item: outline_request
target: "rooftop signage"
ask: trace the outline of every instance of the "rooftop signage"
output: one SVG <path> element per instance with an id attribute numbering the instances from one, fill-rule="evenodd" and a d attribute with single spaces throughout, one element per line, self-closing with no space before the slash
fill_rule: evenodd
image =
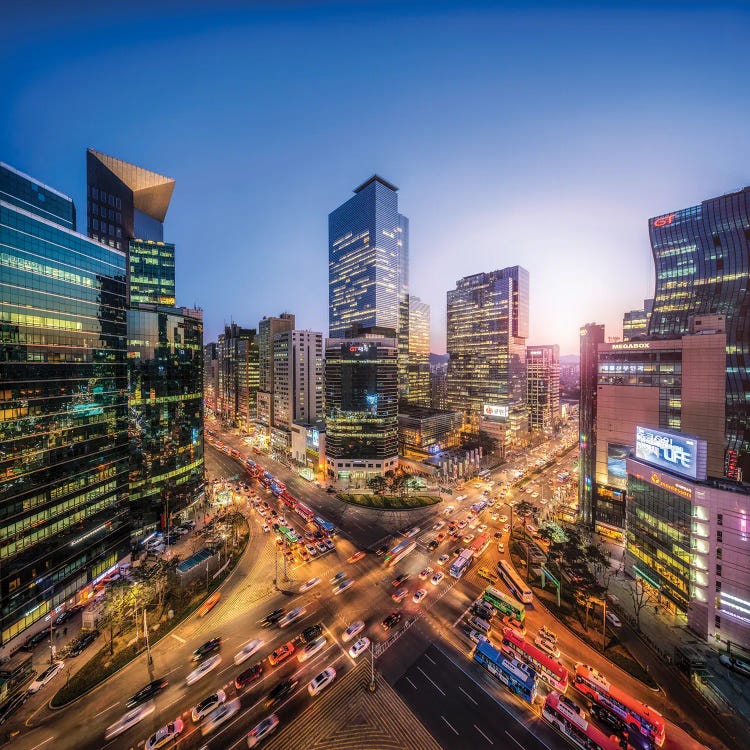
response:
<path id="1" fill-rule="evenodd" d="M 612 350 L 646 350 L 651 348 L 651 342 L 623 342 L 621 343 L 613 343 L 611 346 Z"/>

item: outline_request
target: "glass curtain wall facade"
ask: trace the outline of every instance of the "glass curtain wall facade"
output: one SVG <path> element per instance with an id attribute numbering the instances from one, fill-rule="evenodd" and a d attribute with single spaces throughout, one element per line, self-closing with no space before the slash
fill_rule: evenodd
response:
<path id="1" fill-rule="evenodd" d="M 276 334 L 293 330 L 295 326 L 295 314 L 283 313 L 278 317 L 265 317 L 259 321 L 257 340 L 258 344 L 259 376 L 257 403 L 257 421 L 266 427 L 270 427 L 273 423 L 273 406 L 275 373 L 274 368 L 274 339 Z"/>
<path id="2" fill-rule="evenodd" d="M 559 345 L 528 347 L 526 354 L 527 370 L 527 398 L 529 407 L 530 429 L 547 432 L 551 431 L 560 420 Z"/>
<path id="3" fill-rule="evenodd" d="M 225 327 L 225 333 L 219 337 L 219 378 L 222 413 L 224 421 L 241 428 L 247 428 L 257 417 L 257 395 L 259 383 L 259 356 L 256 329 L 242 327 L 233 323 Z"/>
<path id="4" fill-rule="evenodd" d="M 130 497 L 135 533 L 140 533 L 165 524 L 162 512 L 175 513 L 190 503 L 196 490 L 203 481 L 203 329 L 202 312 L 198 310 L 153 307 L 149 309 L 142 307 L 128 311 L 128 333 L 130 432 L 131 457 L 130 470 Z"/>
<path id="5" fill-rule="evenodd" d="M 128 254 L 130 289 L 130 304 L 135 305 L 144 303 L 171 306 L 176 305 L 175 288 L 175 244 L 145 240 L 130 240 Z"/>
<path id="6" fill-rule="evenodd" d="M 0 478 L 0 643 L 7 644 L 129 553 L 126 321 L 126 255 L 73 232 L 74 210 L 71 200 L 12 169 L 0 164 L 0 330 L 2 337 L 0 352 Z"/>
<path id="7" fill-rule="evenodd" d="M 431 403 L 430 382 L 430 308 L 428 304 L 423 302 L 418 297 L 410 296 L 409 301 L 409 340 L 408 363 L 408 395 L 407 399 L 409 403 L 429 407 Z"/>
<path id="8" fill-rule="evenodd" d="M 352 335 L 353 330 L 376 327 L 389 329 L 396 332 L 399 354 L 399 393 L 405 397 L 408 391 L 409 307 L 409 221 L 398 210 L 397 187 L 376 175 L 354 190 L 356 194 L 329 215 L 329 328 L 331 338 Z"/>
<path id="9" fill-rule="evenodd" d="M 653 308 L 653 299 L 644 300 L 644 308 L 640 310 L 631 310 L 623 314 L 623 341 L 638 341 L 646 338 L 650 319 Z"/>
<path id="10" fill-rule="evenodd" d="M 691 316 L 712 314 L 725 315 L 727 336 L 725 473 L 730 479 L 750 478 L 750 294 L 748 288 L 750 281 L 750 186 L 739 191 L 704 201 L 699 205 L 649 219 L 649 229 L 656 274 L 654 306 L 648 328 L 648 337 L 673 338 L 689 332 Z"/>

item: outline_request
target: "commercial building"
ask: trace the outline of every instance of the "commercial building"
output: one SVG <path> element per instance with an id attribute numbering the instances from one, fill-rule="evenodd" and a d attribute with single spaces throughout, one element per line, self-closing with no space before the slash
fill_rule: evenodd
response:
<path id="1" fill-rule="evenodd" d="M 0 452 L 0 645 L 5 646 L 46 617 L 121 560 L 130 551 L 128 505 L 128 406 L 127 402 L 126 253 L 76 233 L 75 209 L 71 198 L 6 165 L 0 164 L 0 311 L 3 358 L 0 362 L 1 411 Z"/>
<path id="2" fill-rule="evenodd" d="M 257 339 L 258 345 L 259 373 L 259 382 L 257 396 L 257 422 L 268 430 L 273 423 L 274 371 L 273 347 L 274 337 L 281 332 L 293 330 L 295 326 L 295 315 L 283 312 L 279 317 L 265 317 L 259 322 Z"/>
<path id="3" fill-rule="evenodd" d="M 309 480 L 313 480 L 318 475 L 326 475 L 325 421 L 320 420 L 312 423 L 306 423 L 296 422 L 292 424 L 291 433 L 291 459 L 299 468 L 300 475 Z"/>
<path id="4" fill-rule="evenodd" d="M 431 406 L 430 383 L 430 306 L 413 295 L 409 297 L 409 335 L 408 358 L 408 392 L 406 400 L 410 403 L 427 407 Z"/>
<path id="5" fill-rule="evenodd" d="M 174 244 L 149 240 L 131 239 L 129 243 L 128 261 L 129 275 L 129 298 L 131 306 L 143 303 L 167 306 L 176 305 L 175 288 L 175 248 Z"/>
<path id="6" fill-rule="evenodd" d="M 206 408 L 216 412 L 217 406 L 218 380 L 219 365 L 218 354 L 218 347 L 216 342 L 212 342 L 204 345 L 204 386 L 204 401 Z"/>
<path id="7" fill-rule="evenodd" d="M 383 336 L 381 332 L 376 330 L 356 337 L 326 339 L 325 360 L 326 466 L 329 477 L 345 480 L 356 486 L 364 486 L 370 476 L 383 474 L 398 467 L 398 344 L 396 338 Z"/>
<path id="8" fill-rule="evenodd" d="M 643 308 L 639 310 L 632 310 L 623 314 L 623 342 L 634 341 L 645 339 L 647 335 L 648 327 L 653 309 L 653 299 L 645 299 Z"/>
<path id="9" fill-rule="evenodd" d="M 241 428 L 247 429 L 256 418 L 257 412 L 257 394 L 259 383 L 259 359 L 256 329 L 242 327 L 232 322 L 219 337 L 217 352 L 219 363 L 217 409 L 225 423 Z"/>
<path id="10" fill-rule="evenodd" d="M 463 412 L 433 409 L 414 404 L 400 404 L 398 416 L 398 431 L 399 455 L 405 458 L 422 459 L 458 448 L 461 443 L 461 432 L 463 421 Z"/>
<path id="11" fill-rule="evenodd" d="M 329 215 L 329 331 L 332 338 L 349 336 L 355 329 L 385 328 L 394 331 L 398 344 L 399 366 L 399 396 L 406 398 L 408 394 L 409 311 L 409 221 L 398 210 L 398 187 L 375 175 L 354 190 L 354 195 Z"/>
<path id="12" fill-rule="evenodd" d="M 534 431 L 551 432 L 561 419 L 560 408 L 559 345 L 544 345 L 542 346 L 528 347 L 526 351 L 527 381 L 527 400 L 529 411 L 530 429 Z"/>
<path id="13" fill-rule="evenodd" d="M 458 281 L 455 289 L 447 292 L 447 350 L 450 357 L 447 374 L 447 401 L 449 410 L 463 410 L 468 430 L 485 432 L 497 440 L 501 449 L 511 444 L 528 431 L 528 411 L 526 393 L 526 339 L 528 335 L 529 295 L 529 274 L 520 265 L 500 270 L 468 276 Z"/>
<path id="14" fill-rule="evenodd" d="M 430 364 L 430 389 L 431 407 L 437 409 L 447 409 L 447 363 Z"/>

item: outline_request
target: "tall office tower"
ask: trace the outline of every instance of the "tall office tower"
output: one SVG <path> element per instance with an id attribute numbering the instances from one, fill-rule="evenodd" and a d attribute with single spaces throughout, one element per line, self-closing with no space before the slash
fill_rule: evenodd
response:
<path id="1" fill-rule="evenodd" d="M 527 397 L 530 419 L 530 426 L 531 430 L 548 432 L 552 430 L 560 418 L 559 345 L 542 345 L 544 346 L 528 347 L 526 351 L 527 377 Z"/>
<path id="2" fill-rule="evenodd" d="M 259 382 L 259 362 L 256 329 L 239 327 L 236 323 L 231 323 L 219 337 L 220 375 L 222 415 L 224 421 L 240 428 L 248 428 L 257 417 L 257 393 Z"/>
<path id="3" fill-rule="evenodd" d="M 409 310 L 408 272 L 409 254 L 409 223 L 407 218 L 398 212 L 398 187 L 375 175 L 354 190 L 355 195 L 329 215 L 329 326 L 331 338 L 347 336 L 354 331 L 376 327 L 394 330 L 397 339 L 399 358 L 399 395 L 405 398 L 408 392 Z"/>
<path id="4" fill-rule="evenodd" d="M 428 304 L 423 302 L 418 297 L 410 296 L 409 301 L 409 340 L 408 363 L 408 395 L 407 400 L 411 403 L 424 406 L 431 406 L 430 385 L 430 308 Z"/>
<path id="5" fill-rule="evenodd" d="M 447 292 L 447 349 L 450 357 L 447 374 L 447 400 L 449 409 L 465 411 L 468 429 L 487 433 L 496 439 L 501 449 L 513 443 L 516 438 L 528 430 L 528 410 L 526 400 L 526 339 L 528 335 L 529 305 L 529 274 L 520 265 L 491 272 L 477 274 L 458 280 L 455 289 Z"/>
<path id="6" fill-rule="evenodd" d="M 431 407 L 436 409 L 447 410 L 447 365 L 442 364 L 437 366 L 431 366 L 430 373 L 430 383 Z"/>
<path id="7" fill-rule="evenodd" d="M 653 309 L 654 299 L 645 299 L 643 308 L 639 310 L 632 310 L 624 313 L 623 318 L 623 341 L 635 341 L 645 339 L 647 335 L 648 327 Z"/>
<path id="8" fill-rule="evenodd" d="M 711 314 L 724 315 L 727 340 L 726 383 L 725 476 L 734 479 L 750 478 L 750 314 L 750 296 L 747 292 L 750 281 L 750 186 L 739 191 L 706 200 L 699 205 L 649 219 L 649 230 L 656 272 L 654 305 L 648 329 L 648 338 L 673 338 L 689 332 L 691 317 Z"/>
<path id="9" fill-rule="evenodd" d="M 133 239 L 129 242 L 128 264 L 129 292 L 130 305 L 136 305 L 142 303 L 172 306 L 176 305 L 175 286 L 175 248 L 174 244 L 149 240 Z"/>
<path id="10" fill-rule="evenodd" d="M 257 421 L 268 429 L 274 424 L 273 417 L 274 374 L 273 354 L 274 338 L 277 333 L 293 330 L 295 325 L 295 314 L 283 313 L 278 317 L 265 317 L 259 322 L 257 339 L 258 345 L 259 371 L 259 383 L 257 397 Z"/>
<path id="11" fill-rule="evenodd" d="M 126 313 L 126 261 L 124 253 L 76 233 L 73 200 L 4 164 L 0 164 L 0 336 L 3 340 L 0 361 L 0 392 L 2 399 L 0 430 L 0 515 L 3 520 L 0 573 L 0 645 L 7 645 L 35 623 L 41 625 L 55 607 L 85 596 L 87 585 L 122 559 L 130 550 L 128 507 L 128 431 Z"/>
<path id="12" fill-rule="evenodd" d="M 326 340 L 325 371 L 326 460 L 328 475 L 335 479 L 349 480 L 350 484 L 361 486 L 373 475 L 381 475 L 398 467 L 398 347 L 396 339 L 374 333 L 346 338 L 331 338 Z"/>
<path id="13" fill-rule="evenodd" d="M 591 323 L 580 328 L 580 395 L 579 418 L 579 519 L 586 525 L 593 529 L 596 516 L 596 500 L 594 490 L 594 481 L 596 461 L 597 378 L 597 354 L 599 345 L 604 343 L 605 330 L 603 325 Z"/>
<path id="14" fill-rule="evenodd" d="M 203 376 L 204 400 L 206 407 L 215 412 L 217 408 L 218 376 L 218 347 L 217 343 L 214 342 L 204 345 L 204 363 Z"/>
<path id="15" fill-rule="evenodd" d="M 293 422 L 310 425 L 323 419 L 323 340 L 322 333 L 305 330 L 292 330 L 275 334 L 273 343 L 274 393 L 272 445 L 287 452 L 291 447 L 291 433 Z"/>

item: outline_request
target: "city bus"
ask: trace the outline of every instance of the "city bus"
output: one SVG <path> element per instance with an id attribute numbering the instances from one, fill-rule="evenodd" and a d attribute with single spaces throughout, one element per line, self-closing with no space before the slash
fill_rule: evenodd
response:
<path id="1" fill-rule="evenodd" d="M 297 501 L 289 492 L 285 490 L 280 497 L 281 501 L 289 508 L 293 510 L 296 509 Z"/>
<path id="2" fill-rule="evenodd" d="M 483 532 L 472 542 L 469 548 L 473 553 L 474 557 L 479 557 L 486 550 L 490 543 L 491 539 L 489 533 Z"/>
<path id="3" fill-rule="evenodd" d="M 298 535 L 290 528 L 283 525 L 279 525 L 278 532 L 281 536 L 286 538 L 287 543 L 293 544 L 299 541 Z"/>
<path id="4" fill-rule="evenodd" d="M 474 659 L 511 691 L 530 704 L 534 702 L 537 692 L 537 685 L 536 676 L 532 668 L 513 659 L 508 659 L 488 641 L 482 641 L 477 646 L 474 652 Z"/>
<path id="5" fill-rule="evenodd" d="M 275 480 L 270 482 L 270 488 L 272 493 L 276 498 L 280 497 L 285 490 L 285 486 L 281 483 L 280 483 Z"/>
<path id="6" fill-rule="evenodd" d="M 486 469 L 481 471 L 478 474 L 478 478 L 482 480 L 488 480 L 491 475 L 490 469 Z"/>
<path id="7" fill-rule="evenodd" d="M 475 515 L 479 516 L 488 506 L 488 501 L 484 499 L 475 503 L 471 505 L 471 510 Z"/>
<path id="8" fill-rule="evenodd" d="M 578 690 L 598 704 L 615 714 L 630 728 L 637 730 L 643 735 L 648 737 L 659 746 L 663 745 L 665 738 L 665 721 L 662 715 L 654 709 L 634 698 L 610 683 L 603 675 L 593 668 L 581 663 L 576 665 L 575 686 Z"/>
<path id="9" fill-rule="evenodd" d="M 560 663 L 542 651 L 533 644 L 529 643 L 514 630 L 510 628 L 506 628 L 503 635 L 503 639 L 500 649 L 507 655 L 530 665 L 541 679 L 557 692 L 566 693 L 569 677 L 567 669 Z"/>
<path id="10" fill-rule="evenodd" d="M 314 524 L 323 532 L 327 534 L 333 536 L 335 529 L 334 525 L 326 520 L 319 516 L 315 516 L 313 520 Z"/>
<path id="11" fill-rule="evenodd" d="M 506 584 L 516 598 L 525 604 L 530 604 L 533 600 L 532 593 L 528 585 L 523 582 L 507 560 L 500 560 L 497 565 L 498 571 Z"/>
<path id="12" fill-rule="evenodd" d="M 388 567 L 392 567 L 412 551 L 416 548 L 416 542 L 413 538 L 409 538 L 402 541 L 393 548 L 385 555 L 384 562 Z"/>
<path id="13" fill-rule="evenodd" d="M 557 692 L 553 691 L 545 699 L 542 716 L 549 723 L 573 745 L 586 750 L 620 750 L 619 742 L 610 738 L 600 730 L 586 720 L 583 714 L 578 712 Z"/>
<path id="14" fill-rule="evenodd" d="M 297 501 L 294 509 L 296 513 L 302 517 L 306 522 L 312 521 L 314 517 L 314 511 L 307 506 L 302 503 Z"/>
<path id="15" fill-rule="evenodd" d="M 463 574 L 471 565 L 474 553 L 472 549 L 464 549 L 455 559 L 451 564 L 449 568 L 449 574 L 455 578 L 460 578 Z"/>
<path id="16" fill-rule="evenodd" d="M 483 594 L 483 598 L 502 614 L 509 615 L 514 618 L 523 623 L 526 611 L 524 605 L 507 595 L 492 586 L 488 586 Z"/>

